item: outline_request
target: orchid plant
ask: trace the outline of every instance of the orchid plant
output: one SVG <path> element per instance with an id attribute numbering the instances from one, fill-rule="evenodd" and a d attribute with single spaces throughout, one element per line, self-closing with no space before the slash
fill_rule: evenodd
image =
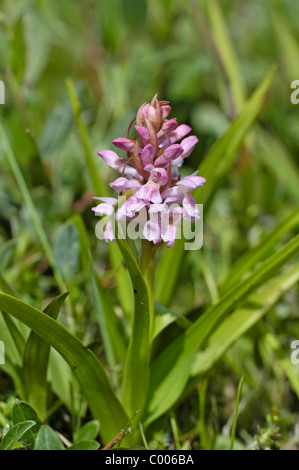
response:
<path id="1" fill-rule="evenodd" d="M 118 199 L 109 197 L 94 197 L 102 202 L 92 209 L 98 215 L 104 215 L 113 216 L 116 208 L 115 219 L 117 223 L 121 221 L 125 222 L 135 220 L 142 238 L 141 269 L 147 284 L 150 300 L 150 336 L 153 332 L 154 324 L 154 304 L 155 248 L 166 243 L 168 248 L 174 245 L 178 228 L 183 220 L 192 222 L 200 218 L 198 207 L 191 191 L 202 186 L 206 180 L 195 172 L 188 176 L 181 177 L 179 170 L 185 160 L 192 152 L 199 139 L 194 135 L 186 137 L 192 130 L 187 124 L 178 125 L 176 118 L 167 119 L 171 111 L 168 101 L 159 101 L 156 94 L 150 103 L 144 103 L 128 126 L 125 137 L 116 138 L 112 143 L 118 148 L 127 152 L 127 158 L 121 158 L 114 152 L 110 150 L 103 150 L 98 153 L 108 166 L 122 175 L 109 185 L 114 191 L 125 196 L 125 202 L 118 208 Z M 104 238 L 106 242 L 115 242 L 117 236 L 113 222 L 110 217 L 106 224 L 104 232 Z M 136 134 L 133 138 L 129 138 L 130 131 L 135 121 Z"/>
<path id="2" fill-rule="evenodd" d="M 100 430 L 101 440 L 107 450 L 124 438 L 125 446 L 145 443 L 147 434 L 151 435 L 151 428 L 159 418 L 166 417 L 188 391 L 193 389 L 233 343 L 270 310 L 283 294 L 299 280 L 298 264 L 279 275 L 280 269 L 299 253 L 299 235 L 275 252 L 278 240 L 298 225 L 298 209 L 289 215 L 263 239 L 260 244 L 243 255 L 216 290 L 214 298 L 194 310 L 192 318 L 188 314 L 178 315 L 169 308 L 171 297 L 181 275 L 180 266 L 184 252 L 183 239 L 178 240 L 182 222 L 195 223 L 199 219 L 198 202 L 206 203 L 208 211 L 217 188 L 231 169 L 245 136 L 261 110 L 273 77 L 272 71 L 260 85 L 222 138 L 218 140 L 203 160 L 199 170 L 187 176 L 180 174 L 182 165 L 197 143 L 197 136 L 187 136 L 191 130 L 187 125 L 179 125 L 174 118 L 168 119 L 171 110 L 168 102 L 158 100 L 156 95 L 150 103 L 143 104 L 129 125 L 125 137 L 114 139 L 113 144 L 127 155 L 123 157 L 110 150 L 99 151 L 99 156 L 120 176 L 109 185 L 121 198 L 111 197 L 98 172 L 74 85 L 68 81 L 68 91 L 86 154 L 87 167 L 99 204 L 92 210 L 105 221 L 103 237 L 108 244 L 113 279 L 120 284 L 116 299 L 110 295 L 95 266 L 90 239 L 82 219 L 77 213 L 63 229 L 58 252 L 51 247 L 5 131 L 0 127 L 1 140 L 24 199 L 30 210 L 31 218 L 60 290 L 65 293 L 57 297 L 42 311 L 19 299 L 14 289 L 0 273 L 0 331 L 11 335 L 17 345 L 7 352 L 10 360 L 8 370 L 23 402 L 15 404 L 15 410 L 26 407 L 28 420 L 20 422 L 20 413 L 13 413 L 12 427 L 1 444 L 1 448 L 12 448 L 21 442 L 23 447 L 44 448 L 51 437 L 54 447 L 63 447 L 49 427 L 40 427 L 48 418 L 49 389 L 47 371 L 51 371 L 52 390 L 70 410 L 73 405 L 73 392 L 77 393 L 74 375 L 85 398 L 94 421 L 88 424 L 88 429 L 79 429 L 73 439 L 75 448 L 98 448 L 99 444 L 93 441 Z M 76 329 L 73 302 L 68 303 L 69 290 L 62 258 L 67 250 L 72 260 L 74 244 L 80 250 L 92 310 L 97 319 L 105 352 L 104 359 L 99 360 Z M 132 242 L 122 236 L 123 225 L 133 223 L 138 226 L 141 242 L 140 254 Z M 165 246 L 156 267 L 155 260 L 157 248 Z M 135 298 L 124 306 L 124 300 L 129 292 Z M 65 361 L 55 355 L 50 358 L 50 347 L 56 350 Z M 58 316 L 65 302 L 63 322 Z M 34 437 L 29 444 L 25 438 L 27 432 Z M 201 410 L 204 406 L 204 392 L 201 397 Z M 70 247 L 70 235 L 76 240 Z M 67 387 L 62 386 L 63 379 L 67 379 Z M 25 334 L 19 325 L 27 327 Z M 135 121 L 135 136 L 132 128 Z"/>

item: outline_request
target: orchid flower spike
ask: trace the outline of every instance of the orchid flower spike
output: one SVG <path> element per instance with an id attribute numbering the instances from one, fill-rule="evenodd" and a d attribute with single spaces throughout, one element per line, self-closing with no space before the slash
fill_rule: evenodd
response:
<path id="1" fill-rule="evenodd" d="M 184 124 L 178 125 L 176 118 L 166 119 L 171 111 L 168 101 L 159 101 L 156 94 L 150 103 L 145 103 L 139 108 L 135 120 L 135 129 L 137 133 L 131 140 L 129 136 L 130 129 L 134 121 L 130 123 L 125 137 L 120 137 L 114 140 L 113 144 L 118 148 L 127 152 L 127 158 L 122 158 L 109 149 L 98 152 L 108 166 L 122 175 L 109 185 L 119 194 L 129 195 L 124 205 L 117 209 L 116 219 L 130 221 L 137 218 L 141 210 L 145 210 L 150 219 L 140 228 L 144 238 L 154 243 L 166 242 L 168 247 L 173 246 L 175 240 L 177 228 L 182 220 L 194 221 L 199 218 L 198 211 L 195 200 L 191 194 L 194 189 L 203 186 L 206 180 L 195 172 L 189 176 L 181 177 L 178 171 L 184 161 L 192 152 L 198 141 L 197 137 L 193 135 L 186 137 L 192 129 Z M 97 198 L 102 202 L 92 210 L 98 215 L 110 215 L 114 212 L 117 201 L 115 198 Z M 106 242 L 115 240 L 110 220 L 106 225 L 104 238 Z"/>

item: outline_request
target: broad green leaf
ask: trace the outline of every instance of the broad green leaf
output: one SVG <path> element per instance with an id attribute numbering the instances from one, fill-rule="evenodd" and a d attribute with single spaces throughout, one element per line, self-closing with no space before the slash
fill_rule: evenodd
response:
<path id="1" fill-rule="evenodd" d="M 90 277 L 92 296 L 92 303 L 95 315 L 98 322 L 109 366 L 113 370 L 117 363 L 123 363 L 127 349 L 127 340 L 123 326 L 120 319 L 117 316 L 114 310 L 114 305 L 113 300 L 104 288 L 94 272 L 91 261 L 90 266 Z"/>
<path id="2" fill-rule="evenodd" d="M 57 434 L 51 427 L 47 426 L 42 426 L 38 433 L 36 437 L 34 449 L 39 451 L 44 450 L 65 450 L 65 448 Z"/>
<path id="3" fill-rule="evenodd" d="M 74 336 L 67 331 L 64 327 L 44 313 L 13 297 L 0 293 L 0 308 L 3 308 L 11 315 L 24 323 L 39 335 L 53 347 L 67 362 L 78 380 L 87 399 L 94 418 L 105 424 L 102 430 L 103 439 L 108 442 L 124 427 L 128 420 L 128 417 L 114 393 L 108 378 L 103 368 L 92 352 L 87 348 Z"/>
<path id="4" fill-rule="evenodd" d="M 17 424 L 30 421 L 34 421 L 36 424 L 23 434 L 21 440 L 25 447 L 29 449 L 33 449 L 34 444 L 36 435 L 39 430 L 41 426 L 40 420 L 39 420 L 36 412 L 31 406 L 24 402 L 16 400 L 13 406 L 12 411 L 12 419 L 13 425 L 17 425 Z"/>
<path id="5" fill-rule="evenodd" d="M 295 268 L 284 274 L 276 277 L 260 289 L 259 292 L 248 298 L 248 300 L 244 305 L 237 309 L 223 321 L 223 322 L 212 334 L 205 349 L 197 353 L 191 371 L 191 376 L 193 377 L 201 375 L 207 372 L 220 359 L 230 346 L 264 316 L 269 312 L 282 295 L 299 281 L 299 271 L 297 265 Z"/>
<path id="6" fill-rule="evenodd" d="M 183 391 L 188 380 L 190 373 L 192 364 L 197 351 L 211 334 L 214 328 L 224 320 L 226 316 L 259 287 L 266 282 L 289 260 L 299 252 L 299 235 L 262 264 L 244 281 L 236 285 L 221 298 L 218 303 L 208 308 L 200 318 L 179 337 L 164 350 L 154 363 L 151 369 L 146 417 L 147 423 L 151 422 L 164 413 L 175 403 Z"/>
<path id="7" fill-rule="evenodd" d="M 73 377 L 72 372 L 67 363 L 67 362 L 61 360 L 61 356 L 59 354 L 55 349 L 51 348 L 50 354 L 49 367 L 49 380 L 52 389 L 55 394 L 66 407 L 71 411 L 73 406 L 73 399 L 72 395 L 73 391 Z"/>
<path id="8" fill-rule="evenodd" d="M 11 450 L 14 446 L 22 437 L 26 432 L 36 424 L 34 421 L 26 421 L 16 425 L 9 429 L 9 430 L 5 435 L 0 445 L 0 450 Z"/>
<path id="9" fill-rule="evenodd" d="M 299 225 L 299 208 L 297 208 L 285 217 L 270 233 L 263 237 L 259 245 L 254 248 L 249 250 L 242 256 L 238 260 L 229 272 L 229 275 L 220 288 L 222 292 L 226 291 L 238 281 L 245 273 L 250 271 L 256 264 L 262 260 L 283 236 L 294 228 Z"/>
<path id="10" fill-rule="evenodd" d="M 149 347 L 150 311 L 148 290 L 137 261 L 128 246 L 125 240 L 118 238 L 117 242 L 129 272 L 131 278 L 135 301 L 133 327 L 124 367 L 122 395 L 125 408 L 131 416 L 138 410 L 143 408 L 147 391 L 149 372 Z"/>
<path id="11" fill-rule="evenodd" d="M 100 448 L 100 444 L 97 442 L 93 440 L 86 440 L 84 441 L 76 442 L 76 443 L 66 449 L 67 450 L 73 451 L 78 450 L 88 451 L 97 450 Z"/>
<path id="12" fill-rule="evenodd" d="M 191 323 L 188 319 L 183 316 L 176 313 L 170 311 L 156 301 L 155 306 L 155 325 L 152 339 L 156 338 L 166 327 L 175 322 L 181 327 L 185 329 L 189 327 Z"/>
<path id="13" fill-rule="evenodd" d="M 43 421 L 47 410 L 47 376 L 50 351 L 50 345 L 46 342 L 36 333 L 32 331 L 28 339 L 26 346 L 23 363 L 23 376 L 26 395 L 26 399 L 34 408 Z M 69 293 L 65 293 L 57 297 L 48 305 L 43 312 L 55 320 L 56 320 L 64 302 Z"/>
<path id="14" fill-rule="evenodd" d="M 238 117 L 234 120 L 226 134 L 216 142 L 199 167 L 199 174 L 206 178 L 207 182 L 203 187 L 196 190 L 193 194 L 197 202 L 204 204 L 204 218 L 208 210 L 212 201 L 217 188 L 223 179 L 229 172 L 233 165 L 235 157 L 241 146 L 245 137 L 260 113 L 267 93 L 273 78 L 274 73 L 273 69 L 245 105 Z M 156 287 L 156 300 L 166 306 L 169 304 L 180 272 L 180 267 L 184 253 L 184 239 L 176 241 L 175 246 L 166 250 L 158 266 Z"/>
<path id="15" fill-rule="evenodd" d="M 67 223 L 61 227 L 56 236 L 54 242 L 53 250 L 55 265 L 59 272 L 62 278 L 66 280 L 66 281 L 71 280 L 76 273 L 78 268 L 79 260 L 79 234 L 76 225 L 71 223 Z"/>
<path id="16" fill-rule="evenodd" d="M 26 342 L 24 337 L 16 325 L 13 319 L 3 311 L 2 314 L 5 321 L 7 327 L 12 337 L 19 354 L 20 359 L 22 360 L 22 359 L 25 349 Z"/>
<path id="17" fill-rule="evenodd" d="M 129 323 L 131 324 L 133 316 L 134 304 L 134 295 L 131 287 L 131 283 L 130 276 L 128 272 L 123 265 L 122 255 L 117 244 L 115 243 L 109 243 L 109 258 L 111 262 L 115 275 L 117 294 L 120 305 L 124 312 Z"/>
<path id="18" fill-rule="evenodd" d="M 93 271 L 92 263 L 91 262 L 90 271 L 90 276 L 92 296 L 92 302 L 94 309 L 95 314 L 99 327 L 107 359 L 109 365 L 112 370 L 114 369 L 116 364 L 115 353 L 112 342 L 112 338 L 109 332 L 109 315 L 113 316 L 114 315 L 112 302 L 110 305 L 107 297 L 106 299 L 106 294 L 100 284 L 97 280 Z"/>
<path id="19" fill-rule="evenodd" d="M 91 257 L 90 245 L 87 231 L 84 225 L 82 218 L 77 214 L 71 218 L 71 219 L 76 226 L 80 235 L 80 253 L 85 272 L 86 277 L 90 285 L 91 293 L 91 302 L 94 310 L 95 316 L 98 322 L 105 349 L 106 356 L 111 370 L 115 367 L 116 363 L 122 363 L 126 353 L 128 343 L 126 334 L 120 318 L 116 314 L 114 310 L 114 302 L 112 296 L 105 290 L 100 281 L 93 266 L 93 261 Z"/>
<path id="20" fill-rule="evenodd" d="M 79 430 L 76 434 L 75 437 L 75 442 L 81 443 L 79 442 L 83 441 L 90 441 L 94 440 L 98 436 L 100 429 L 100 424 L 98 421 L 94 420 L 87 423 L 81 428 Z"/>
<path id="21" fill-rule="evenodd" d="M 20 361 L 22 362 L 23 355 L 25 350 L 26 341 L 22 331 L 21 332 L 19 328 L 12 318 L 11 318 L 4 312 L 2 312 L 5 322 L 13 340 L 16 348 L 18 352 Z M 0 272 L 0 287 L 2 291 L 10 295 L 14 296 L 16 295 L 14 290 L 6 280 Z"/>

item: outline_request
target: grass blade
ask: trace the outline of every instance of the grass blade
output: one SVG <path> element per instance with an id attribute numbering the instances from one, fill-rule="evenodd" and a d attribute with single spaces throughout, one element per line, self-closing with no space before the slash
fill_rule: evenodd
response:
<path id="1" fill-rule="evenodd" d="M 241 397 L 242 389 L 245 376 L 243 375 L 239 383 L 237 394 L 235 407 L 234 411 L 234 415 L 231 433 L 231 437 L 230 450 L 233 450 L 236 432 L 237 422 L 239 405 Z"/>
<path id="2" fill-rule="evenodd" d="M 46 415 L 47 409 L 47 376 L 50 353 L 50 345 L 46 342 L 36 333 L 32 331 L 28 339 L 24 355 L 23 366 L 23 377 L 26 396 L 26 399 L 31 406 L 37 411 L 38 415 L 43 420 Z M 44 313 L 55 320 L 56 320 L 63 304 L 69 293 L 68 292 L 57 297 L 48 305 L 44 311 Z"/>
<path id="3" fill-rule="evenodd" d="M 94 418 L 105 424 L 102 430 L 103 439 L 108 442 L 123 428 L 128 420 L 128 417 L 121 405 L 114 392 L 107 376 L 103 368 L 92 352 L 87 348 L 74 336 L 67 331 L 64 327 L 44 313 L 29 305 L 13 297 L 0 293 L 0 308 L 7 310 L 5 311 L 25 324 L 39 335 L 55 349 L 56 349 L 69 365 L 78 380 L 87 399 Z"/>
<path id="4" fill-rule="evenodd" d="M 59 287 L 62 291 L 66 290 L 64 282 L 60 275 L 55 266 L 53 253 L 40 219 L 37 211 L 34 205 L 31 195 L 19 166 L 15 155 L 12 149 L 7 137 L 4 128 L 0 122 L 0 137 L 5 149 L 7 158 L 12 171 L 20 189 L 21 193 L 31 217 L 32 221 L 41 244 L 50 264 L 53 269 L 55 278 Z"/>
<path id="5" fill-rule="evenodd" d="M 191 376 L 197 379 L 208 371 L 223 355 L 234 342 L 244 334 L 265 315 L 269 312 L 285 292 L 294 286 L 299 280 L 299 271 L 297 265 L 295 268 L 286 273 L 276 277 L 270 281 L 255 294 L 249 298 L 245 305 L 238 308 L 230 315 L 223 322 L 213 333 L 209 340 L 207 347 L 202 351 L 198 352 L 192 367 Z"/>
<path id="6" fill-rule="evenodd" d="M 247 272 L 263 259 L 281 238 L 281 237 L 294 228 L 299 225 L 299 208 L 296 208 L 293 212 L 286 217 L 268 234 L 264 237 L 258 246 L 246 252 L 235 264 L 230 271 L 229 275 L 220 288 L 221 292 L 227 291 L 232 286 Z"/>
<path id="7" fill-rule="evenodd" d="M 193 193 L 197 201 L 204 204 L 204 210 L 206 214 L 212 201 L 216 191 L 219 185 L 223 179 L 229 172 L 234 163 L 235 157 L 243 142 L 245 137 L 260 113 L 267 93 L 274 76 L 275 70 L 273 68 L 269 74 L 244 106 L 243 110 L 240 114 L 233 122 L 226 134 L 217 141 L 205 158 L 199 168 L 199 173 L 206 178 L 207 182 L 204 187 L 197 190 Z M 169 304 L 178 278 L 184 253 L 184 240 L 177 240 L 174 248 L 170 248 L 166 250 L 158 266 L 157 279 L 156 300 L 166 306 Z"/>
<path id="8" fill-rule="evenodd" d="M 146 414 L 147 422 L 151 422 L 171 407 L 176 401 L 184 389 L 189 377 L 192 364 L 197 350 L 201 347 L 203 343 L 211 334 L 216 325 L 221 323 L 227 315 L 259 287 L 266 282 L 289 260 L 299 252 L 299 235 L 255 270 L 247 279 L 230 290 L 216 305 L 212 306 L 189 328 L 179 337 L 165 349 L 152 366 L 149 387 L 147 410 Z"/>

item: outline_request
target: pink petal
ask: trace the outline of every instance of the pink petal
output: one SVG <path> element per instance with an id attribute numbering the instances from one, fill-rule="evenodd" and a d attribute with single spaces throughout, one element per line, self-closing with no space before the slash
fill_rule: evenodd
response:
<path id="1" fill-rule="evenodd" d="M 182 154 L 184 150 L 182 146 L 178 144 L 173 144 L 175 145 L 171 145 L 165 149 L 162 155 L 155 160 L 155 164 L 158 165 L 164 164 L 176 159 Z"/>
<path id="2" fill-rule="evenodd" d="M 133 152 L 134 150 L 134 143 L 132 140 L 125 138 L 119 137 L 121 138 L 114 139 L 112 143 L 117 147 L 121 149 L 129 152 Z"/>
<path id="3" fill-rule="evenodd" d="M 97 153 L 99 154 L 97 155 L 101 156 L 106 163 L 109 167 L 116 171 L 119 171 L 119 169 L 124 162 L 123 161 L 116 153 L 110 150 L 104 150 Z"/>
<path id="4" fill-rule="evenodd" d="M 153 159 L 155 154 L 155 150 L 153 146 L 151 144 L 147 144 L 142 151 L 141 156 L 141 160 L 144 167 L 150 163 L 151 163 Z"/>
<path id="5" fill-rule="evenodd" d="M 190 126 L 183 124 L 179 126 L 178 126 L 176 130 L 170 134 L 170 142 L 173 143 L 178 142 L 176 141 L 180 140 L 192 130 Z"/>
<path id="6" fill-rule="evenodd" d="M 117 199 L 112 197 L 93 197 L 93 199 L 103 201 L 101 202 L 105 202 L 109 204 L 115 205 L 117 203 Z"/>
<path id="7" fill-rule="evenodd" d="M 171 107 L 169 105 L 165 105 L 163 106 L 162 107 L 162 119 L 166 119 L 168 115 L 169 115 L 171 111 Z"/>
<path id="8" fill-rule="evenodd" d="M 177 228 L 178 227 L 173 224 L 170 223 L 165 227 L 164 228 L 162 223 L 162 230 L 161 237 L 164 242 L 168 242 L 167 245 L 167 247 L 171 247 L 174 245 L 176 237 Z"/>
<path id="9" fill-rule="evenodd" d="M 107 245 L 108 243 L 108 241 L 114 242 L 116 240 L 115 235 L 112 228 L 112 224 L 111 221 L 108 221 L 105 227 L 104 234 L 104 239 Z"/>
<path id="10" fill-rule="evenodd" d="M 162 198 L 161 197 L 159 187 L 160 189 L 160 184 L 158 184 L 153 181 L 148 181 L 145 185 L 140 188 L 136 193 L 136 197 L 139 199 L 144 201 L 148 203 L 149 202 L 157 203 L 158 204 L 162 202 Z"/>
<path id="11" fill-rule="evenodd" d="M 114 206 L 110 204 L 106 203 L 103 203 L 91 209 L 98 215 L 110 215 L 112 214 L 114 210 Z"/>
<path id="12" fill-rule="evenodd" d="M 116 192 L 121 192 L 126 190 L 127 189 L 136 188 L 140 187 L 140 182 L 134 179 L 129 180 L 123 177 L 120 177 L 113 182 L 109 184 Z"/>
<path id="13" fill-rule="evenodd" d="M 155 244 L 161 241 L 161 229 L 159 221 L 157 216 L 156 220 L 150 220 L 145 223 L 143 230 L 143 234 L 144 238 L 148 240 L 153 242 Z"/>
<path id="14" fill-rule="evenodd" d="M 196 172 L 189 176 L 185 177 L 184 177 L 179 181 L 177 183 L 178 186 L 182 186 L 186 188 L 191 191 L 199 187 L 204 186 L 202 185 L 206 182 L 205 178 L 204 178 L 200 176 L 196 176 L 198 172 L 197 170 Z"/>
<path id="15" fill-rule="evenodd" d="M 150 135 L 148 129 L 144 127 L 136 125 L 135 128 L 136 129 L 138 133 L 140 138 L 143 145 L 147 145 L 149 143 Z"/>

